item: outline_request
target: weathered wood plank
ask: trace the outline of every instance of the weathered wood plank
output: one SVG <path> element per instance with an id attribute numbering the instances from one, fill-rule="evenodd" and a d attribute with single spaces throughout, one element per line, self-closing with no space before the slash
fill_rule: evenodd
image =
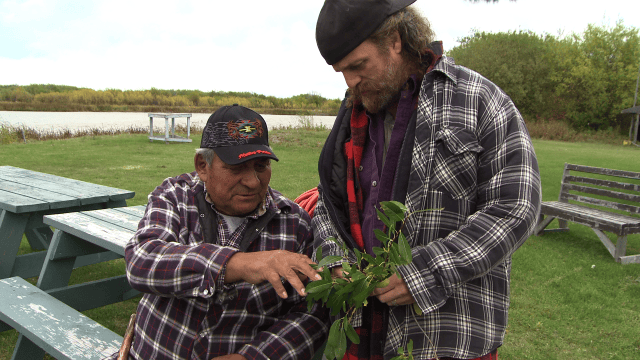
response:
<path id="1" fill-rule="evenodd" d="M 640 192 L 640 184 L 634 184 L 628 183 L 609 180 L 577 176 L 573 175 L 565 176 L 564 183 L 577 182 L 594 185 L 625 190 Z"/>
<path id="2" fill-rule="evenodd" d="M 14 328 L 36 345 L 57 359 L 81 359 L 94 360 L 102 359 L 118 351 L 123 338 L 109 330 L 65 304 L 19 277 L 0 279 L 0 320 Z"/>
<path id="3" fill-rule="evenodd" d="M 48 204 L 50 209 L 65 208 L 81 205 L 80 200 L 76 198 L 56 192 L 44 189 L 36 188 L 26 185 L 22 183 L 6 181 L 0 181 L 0 191 L 11 193 L 25 198 L 29 198 L 44 202 Z"/>
<path id="4" fill-rule="evenodd" d="M 572 200 L 586 204 L 597 206 L 606 207 L 612 209 L 623 211 L 633 214 L 640 214 L 640 208 L 635 206 L 631 205 L 608 201 L 603 199 L 597 199 L 589 197 L 583 196 L 567 193 L 562 195 L 561 199 L 565 201 Z"/>
<path id="5" fill-rule="evenodd" d="M 44 217 L 44 222 L 62 231 L 89 241 L 99 246 L 124 256 L 124 247 L 126 243 L 133 235 L 135 231 L 100 220 L 82 213 L 64 213 L 66 214 L 49 215 Z"/>
<path id="6" fill-rule="evenodd" d="M 607 197 L 618 200 L 630 201 L 640 203 L 640 195 L 633 194 L 629 193 L 624 193 L 607 189 L 576 185 L 566 183 L 564 185 L 565 191 L 574 191 L 583 193 L 588 194 L 600 196 Z"/>
<path id="7" fill-rule="evenodd" d="M 41 200 L 23 196 L 10 192 L 0 190 L 0 208 L 14 213 L 24 213 L 40 211 L 47 210 L 49 209 L 49 203 Z"/>
<path id="8" fill-rule="evenodd" d="M 24 169 L 6 166 L 0 167 L 0 178 L 6 181 L 12 181 L 31 186 L 36 188 L 43 189 L 81 199 L 82 204 L 88 204 L 110 200 L 120 200 L 134 197 L 135 193 L 131 191 L 106 186 L 63 177 Z"/>
<path id="9" fill-rule="evenodd" d="M 138 224 L 142 216 L 137 214 L 130 214 L 132 213 L 118 210 L 124 208 L 114 208 L 112 209 L 108 209 L 97 211 L 93 211 L 83 212 L 84 215 L 100 220 L 104 222 L 113 224 L 113 225 L 127 229 L 135 232 L 138 228 Z"/>
<path id="10" fill-rule="evenodd" d="M 633 179 L 640 179 L 640 173 L 628 171 L 611 169 L 603 168 L 572 164 L 565 164 L 568 170 L 572 170 L 589 173 L 614 176 Z"/>

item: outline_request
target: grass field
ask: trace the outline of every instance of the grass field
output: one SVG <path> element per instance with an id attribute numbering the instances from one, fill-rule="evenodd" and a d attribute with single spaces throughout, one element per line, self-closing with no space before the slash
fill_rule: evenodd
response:
<path id="1" fill-rule="evenodd" d="M 513 261 L 510 321 L 504 346 L 500 350 L 500 359 L 640 359 L 640 264 L 621 265 L 615 262 L 590 228 L 570 223 L 571 232 L 533 236 L 515 253 Z M 199 135 L 194 135 L 192 144 L 155 142 L 150 143 L 145 134 L 122 134 L 114 136 L 87 136 L 79 138 L 0 145 L 0 165 L 10 165 L 134 191 L 137 195 L 128 201 L 129 206 L 146 204 L 146 195 L 165 178 L 192 171 L 194 150 L 200 142 Z M 557 200 L 564 162 L 635 171 L 640 171 L 640 148 L 586 143 L 572 143 L 535 140 L 534 144 L 538 157 L 542 180 L 544 200 Z M 322 129 L 297 128 L 270 131 L 272 145 L 281 162 L 273 163 L 272 186 L 291 198 L 318 184 L 317 159 L 328 130 Z M 123 335 L 129 315 L 134 312 L 138 298 L 125 302 L 85 312 L 90 317 Z M 95 265 L 74 271 L 72 281 L 76 283 L 125 272 L 122 259 Z M 0 334 L 0 360 L 10 359 L 17 336 L 14 330 Z M 640 254 L 640 235 L 628 237 L 628 253 Z M 30 252 L 24 240 L 20 252 Z"/>

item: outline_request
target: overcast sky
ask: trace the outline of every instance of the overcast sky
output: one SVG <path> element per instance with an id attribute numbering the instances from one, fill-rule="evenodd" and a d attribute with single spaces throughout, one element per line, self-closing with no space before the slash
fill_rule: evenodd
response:
<path id="1" fill-rule="evenodd" d="M 317 49 L 315 41 L 315 24 L 324 0 L 254 0 L 250 1 L 188 0 L 139 0 L 0 0 L 0 85 L 53 84 L 92 88 L 98 90 L 112 88 L 124 90 L 167 89 L 198 89 L 204 91 L 244 91 L 283 97 L 313 92 L 328 98 L 342 98 L 345 87 L 343 78 L 324 62 Z M 490 32 L 529 30 L 539 34 L 582 33 L 588 24 L 612 26 L 621 19 L 627 27 L 640 28 L 640 0 L 526 0 L 472 3 L 461 0 L 432 1 L 417 0 L 415 4 L 430 21 L 438 39 L 443 40 L 445 51 L 455 47 L 459 38 L 471 34 L 474 29 Z"/>

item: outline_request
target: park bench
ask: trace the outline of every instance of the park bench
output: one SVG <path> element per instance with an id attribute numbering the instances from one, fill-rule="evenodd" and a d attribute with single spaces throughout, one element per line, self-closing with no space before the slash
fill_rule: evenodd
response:
<path id="1" fill-rule="evenodd" d="M 43 351 L 58 359 L 99 360 L 119 351 L 123 338 L 117 334 L 99 324 L 18 276 L 0 280 L 0 320 L 15 329 L 23 335 L 20 340 L 23 346 L 16 346 L 16 350 L 13 355 L 13 359 L 43 358 Z"/>
<path id="2" fill-rule="evenodd" d="M 564 169 L 558 201 L 546 201 L 542 203 L 539 220 L 535 230 L 536 235 L 541 235 L 545 232 L 552 231 L 568 231 L 567 221 L 589 226 L 593 230 L 617 262 L 624 264 L 633 263 L 640 263 L 640 255 L 634 255 L 626 256 L 627 235 L 640 233 L 640 180 L 640 173 L 627 171 L 571 164 L 566 163 Z M 555 229 L 545 229 L 556 217 L 560 226 Z M 604 231 L 614 233 L 617 237 L 615 244 Z"/>

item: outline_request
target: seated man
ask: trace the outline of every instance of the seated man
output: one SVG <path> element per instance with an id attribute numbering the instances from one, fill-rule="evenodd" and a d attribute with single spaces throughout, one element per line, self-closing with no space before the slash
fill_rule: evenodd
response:
<path id="1" fill-rule="evenodd" d="M 309 359 L 326 339 L 328 314 L 317 304 L 308 312 L 303 283 L 308 278 L 315 280 L 321 278 L 310 265 L 313 241 L 309 215 L 296 204 L 269 187 L 271 175 L 270 160 L 278 160 L 268 143 L 268 130 L 264 119 L 254 111 L 235 105 L 220 108 L 209 118 L 202 135 L 201 148 L 196 151 L 194 172 L 167 179 L 150 194 L 146 212 L 135 235 L 126 246 L 126 259 L 128 280 L 133 288 L 145 293 L 138 306 L 133 343 L 128 356 L 137 359 Z"/>

